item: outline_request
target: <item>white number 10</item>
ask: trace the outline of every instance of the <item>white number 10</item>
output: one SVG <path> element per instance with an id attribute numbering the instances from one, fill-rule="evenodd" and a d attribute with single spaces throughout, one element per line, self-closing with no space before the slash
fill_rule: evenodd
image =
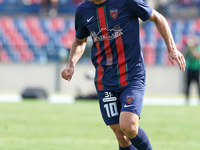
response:
<path id="1" fill-rule="evenodd" d="M 109 118 L 112 117 L 119 115 L 117 110 L 117 106 L 116 102 L 112 102 L 114 103 L 105 104 L 104 107 L 106 109 L 107 115 Z"/>

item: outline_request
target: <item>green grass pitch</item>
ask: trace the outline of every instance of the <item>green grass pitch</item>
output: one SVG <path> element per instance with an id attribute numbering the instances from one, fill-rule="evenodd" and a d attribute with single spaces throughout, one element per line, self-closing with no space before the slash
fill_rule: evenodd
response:
<path id="1" fill-rule="evenodd" d="M 30 100 L 19 103 L 0 103 L 0 150 L 118 150 L 118 145 L 114 135 L 110 128 L 105 125 L 103 121 L 99 110 L 98 101 L 77 101 L 73 104 L 51 104 L 46 101 Z M 141 118 L 139 124 L 147 133 L 153 146 L 154 150 L 196 150 L 200 148 L 200 106 L 144 106 Z"/>

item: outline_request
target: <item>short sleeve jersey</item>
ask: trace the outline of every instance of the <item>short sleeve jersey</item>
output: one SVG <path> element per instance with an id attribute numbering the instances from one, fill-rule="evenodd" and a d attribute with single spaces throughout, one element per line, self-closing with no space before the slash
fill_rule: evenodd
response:
<path id="1" fill-rule="evenodd" d="M 136 87 L 145 85 L 145 67 L 140 44 L 139 37 L 139 23 L 138 18 L 145 22 L 150 17 L 152 12 L 152 8 L 146 4 L 143 0 L 107 0 L 103 3 L 99 4 L 95 4 L 86 0 L 84 2 L 77 6 L 75 20 L 76 38 L 82 39 L 88 36 L 91 36 L 93 40 L 93 44 L 91 52 L 91 56 L 92 62 L 96 70 L 95 83 L 97 90 L 113 90 L 127 85 L 130 83 L 134 84 Z"/>

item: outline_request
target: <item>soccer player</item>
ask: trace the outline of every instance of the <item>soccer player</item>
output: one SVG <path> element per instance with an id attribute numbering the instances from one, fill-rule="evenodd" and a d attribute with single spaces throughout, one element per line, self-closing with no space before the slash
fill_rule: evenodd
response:
<path id="1" fill-rule="evenodd" d="M 139 24 L 138 17 L 143 21 L 149 20 L 154 22 L 158 30 L 164 39 L 167 46 L 169 59 L 174 66 L 176 61 L 181 70 L 185 71 L 185 60 L 182 54 L 177 49 L 169 27 L 165 18 L 160 14 L 149 6 L 142 0 L 85 0 L 84 2 L 77 6 L 75 17 L 75 21 L 76 37 L 72 45 L 72 46 L 67 67 L 61 72 L 63 79 L 70 81 L 74 72 L 74 67 L 82 55 L 85 49 L 88 36 L 92 36 L 93 42 L 91 56 L 92 62 L 96 70 L 95 83 L 98 94 L 99 103 L 103 119 L 108 126 L 114 131 L 119 144 L 119 150 L 152 150 L 152 147 L 148 138 L 144 130 L 140 127 L 138 125 L 143 105 L 143 100 L 145 89 L 145 66 L 140 45 L 139 36 Z"/>

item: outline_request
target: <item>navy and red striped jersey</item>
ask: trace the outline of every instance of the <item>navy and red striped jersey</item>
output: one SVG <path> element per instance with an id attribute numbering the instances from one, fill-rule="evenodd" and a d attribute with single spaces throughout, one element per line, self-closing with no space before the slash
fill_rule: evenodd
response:
<path id="1" fill-rule="evenodd" d="M 150 17 L 152 12 L 152 8 L 146 4 L 143 0 L 107 0 L 101 4 L 95 4 L 86 0 L 84 2 L 77 6 L 75 18 L 76 39 L 82 39 L 91 35 L 94 43 L 92 47 L 91 56 L 92 62 L 96 70 L 95 83 L 97 90 L 113 90 L 131 83 L 137 86 L 135 87 L 145 85 L 145 76 L 146 72 L 141 48 L 139 38 L 139 23 L 138 18 L 145 21 Z"/>

